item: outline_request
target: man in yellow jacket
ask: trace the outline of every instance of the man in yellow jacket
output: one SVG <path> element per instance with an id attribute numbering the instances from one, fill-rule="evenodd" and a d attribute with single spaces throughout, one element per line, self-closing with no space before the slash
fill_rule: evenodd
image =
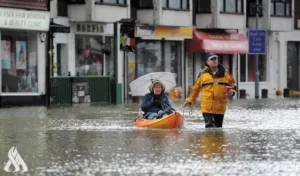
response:
<path id="1" fill-rule="evenodd" d="M 235 80 L 230 74 L 222 65 L 218 63 L 218 55 L 209 52 L 206 56 L 206 65 L 204 69 L 204 72 L 200 74 L 197 80 L 194 85 L 191 93 L 185 102 L 184 106 L 190 106 L 195 100 L 198 96 L 201 90 L 201 109 L 205 122 L 205 128 L 218 127 L 222 127 L 223 123 L 223 120 L 226 109 L 227 102 L 227 98 L 231 97 L 235 95 Z"/>

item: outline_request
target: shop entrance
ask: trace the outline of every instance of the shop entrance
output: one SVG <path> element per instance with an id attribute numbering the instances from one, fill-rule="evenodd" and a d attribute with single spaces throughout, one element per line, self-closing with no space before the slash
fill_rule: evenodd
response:
<path id="1" fill-rule="evenodd" d="M 299 80 L 300 76 L 299 77 L 300 73 L 299 69 L 300 67 L 299 47 L 299 42 L 288 42 L 287 51 L 287 87 L 291 90 L 299 91 L 300 89 L 300 84 Z"/>

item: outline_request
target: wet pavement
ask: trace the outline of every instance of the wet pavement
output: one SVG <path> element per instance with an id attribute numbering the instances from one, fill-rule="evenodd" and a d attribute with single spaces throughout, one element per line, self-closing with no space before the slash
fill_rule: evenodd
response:
<path id="1" fill-rule="evenodd" d="M 205 129 L 203 120 L 196 105 L 191 110 L 185 107 L 184 112 L 181 106 L 184 102 L 173 102 L 174 107 L 180 112 L 184 114 L 184 128 L 163 130 L 155 129 L 145 129 L 134 127 L 133 120 L 141 113 L 138 104 L 89 106 L 71 107 L 46 109 L 42 107 L 0 109 L 0 175 L 110 175 L 116 176 L 121 175 L 232 175 L 300 175 L 300 99 L 261 99 L 259 100 L 234 100 L 229 103 L 224 122 L 224 129 Z M 9 160 L 8 152 L 14 145 L 28 167 L 28 171 L 23 173 L 17 172 L 13 174 L 5 172 L 4 168 Z M 9 170 L 15 170 L 12 165 Z"/>

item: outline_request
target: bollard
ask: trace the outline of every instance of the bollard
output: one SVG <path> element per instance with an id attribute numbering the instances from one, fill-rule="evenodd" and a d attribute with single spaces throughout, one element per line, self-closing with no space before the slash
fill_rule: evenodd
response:
<path id="1" fill-rule="evenodd" d="M 284 91 L 283 96 L 286 97 L 290 97 L 290 90 L 287 88 L 285 88 Z"/>
<path id="2" fill-rule="evenodd" d="M 268 89 L 264 89 L 260 90 L 262 91 L 261 97 L 264 98 L 268 98 Z"/>
<path id="3" fill-rule="evenodd" d="M 246 90 L 245 89 L 241 89 L 239 90 L 240 94 L 240 99 L 245 99 L 246 97 Z"/>

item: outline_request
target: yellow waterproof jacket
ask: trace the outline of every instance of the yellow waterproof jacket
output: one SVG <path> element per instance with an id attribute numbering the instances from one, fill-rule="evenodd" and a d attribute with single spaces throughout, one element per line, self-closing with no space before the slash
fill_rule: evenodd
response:
<path id="1" fill-rule="evenodd" d="M 224 114 L 226 110 L 227 99 L 226 92 L 226 86 L 229 86 L 235 89 L 235 81 L 233 77 L 225 70 L 223 66 L 219 64 L 218 67 L 218 71 L 214 76 L 213 74 L 209 68 L 209 67 L 205 66 L 204 71 L 202 74 L 200 74 L 196 82 L 195 83 L 191 93 L 187 99 L 186 98 L 186 102 L 193 103 L 198 96 L 200 91 L 201 91 L 201 99 L 200 97 L 201 103 L 201 110 L 203 113 L 220 114 Z"/>

